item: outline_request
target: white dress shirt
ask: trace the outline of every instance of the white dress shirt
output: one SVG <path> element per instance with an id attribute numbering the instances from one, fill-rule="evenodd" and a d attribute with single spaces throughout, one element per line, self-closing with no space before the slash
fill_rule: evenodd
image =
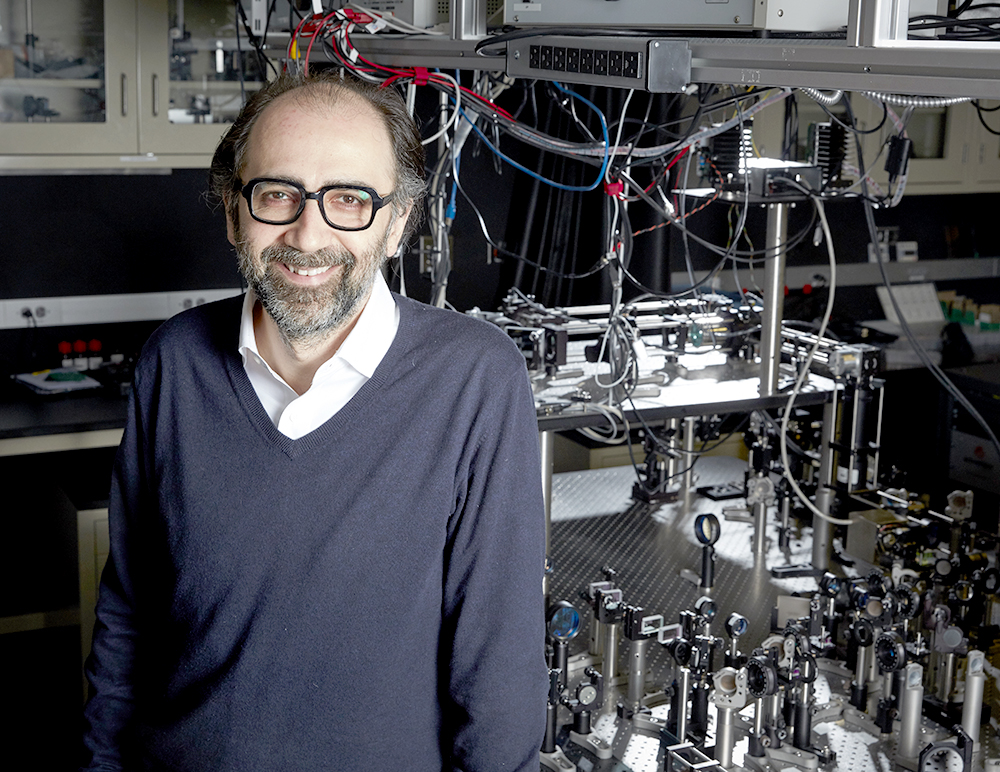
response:
<path id="1" fill-rule="evenodd" d="M 382 274 L 377 272 L 371 295 L 355 325 L 336 353 L 318 369 L 308 390 L 300 396 L 272 369 L 259 353 L 253 323 L 253 313 L 256 297 L 251 289 L 246 294 L 242 311 L 239 346 L 245 370 L 262 405 L 279 431 L 292 439 L 298 439 L 324 424 L 344 406 L 370 378 L 393 342 L 399 323 L 399 312 Z"/>

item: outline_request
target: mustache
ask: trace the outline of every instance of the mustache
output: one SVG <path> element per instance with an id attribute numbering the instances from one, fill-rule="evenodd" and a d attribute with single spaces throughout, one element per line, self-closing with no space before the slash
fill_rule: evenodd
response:
<path id="1" fill-rule="evenodd" d="M 330 265 L 335 266 L 343 265 L 350 268 L 355 265 L 356 259 L 351 252 L 343 248 L 328 247 L 311 253 L 307 253 L 285 245 L 271 245 L 261 250 L 261 260 L 267 265 L 278 262 L 306 268 L 316 268 Z"/>

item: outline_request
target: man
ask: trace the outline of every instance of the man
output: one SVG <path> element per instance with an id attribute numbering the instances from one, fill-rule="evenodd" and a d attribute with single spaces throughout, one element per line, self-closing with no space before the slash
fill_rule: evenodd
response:
<path id="1" fill-rule="evenodd" d="M 91 770 L 407 770 L 536 770 L 544 725 L 543 526 L 535 418 L 522 359 L 511 342 L 491 326 L 390 294 L 379 269 L 403 240 L 423 193 L 423 158 L 418 134 L 397 94 L 359 81 L 324 75 L 306 79 L 283 77 L 253 97 L 218 148 L 212 167 L 213 186 L 225 204 L 229 236 L 250 289 L 245 297 L 199 307 L 169 320 L 151 337 L 137 365 L 129 419 L 115 465 L 110 504 L 111 556 L 102 581 L 93 651 L 86 670 L 92 686 L 85 740 Z"/>

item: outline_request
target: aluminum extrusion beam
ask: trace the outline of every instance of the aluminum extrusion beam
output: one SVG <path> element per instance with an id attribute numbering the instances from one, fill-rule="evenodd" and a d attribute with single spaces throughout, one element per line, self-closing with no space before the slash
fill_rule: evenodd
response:
<path id="1" fill-rule="evenodd" d="M 945 41 L 903 41 L 886 47 L 851 47 L 845 41 L 814 39 L 737 39 L 693 38 L 688 40 L 692 51 L 691 78 L 693 82 L 736 84 L 750 86 L 805 87 L 937 96 L 953 96 L 1000 99 L 1000 44 Z"/>
<path id="2" fill-rule="evenodd" d="M 477 41 L 486 35 L 486 0 L 459 0 L 452 3 L 450 9 L 451 31 L 451 38 L 458 40 L 473 40 Z"/>
<path id="3" fill-rule="evenodd" d="M 1000 44 L 983 42 L 913 41 L 882 47 L 850 47 L 845 41 L 801 38 L 761 39 L 739 38 L 690 38 L 692 82 L 736 84 L 749 86 L 802 87 L 856 91 L 877 91 L 905 94 L 1000 99 Z M 484 70 L 505 69 L 506 57 L 477 57 L 474 41 L 423 37 L 401 38 L 354 37 L 352 41 L 365 56 L 388 66 L 413 66 Z M 555 80 L 566 73 L 551 73 Z M 594 81 L 604 85 L 606 78 Z"/>

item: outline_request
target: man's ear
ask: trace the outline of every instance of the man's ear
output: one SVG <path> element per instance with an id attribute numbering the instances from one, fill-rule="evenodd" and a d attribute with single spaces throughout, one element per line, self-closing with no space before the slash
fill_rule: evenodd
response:
<path id="1" fill-rule="evenodd" d="M 235 229 L 235 224 L 232 216 L 229 198 L 223 201 L 223 207 L 225 212 L 227 227 L 227 240 L 234 246 L 236 246 Z"/>
<path id="2" fill-rule="evenodd" d="M 386 245 L 386 257 L 393 256 L 399 247 L 399 243 L 405 230 L 412 207 L 412 203 L 404 212 L 396 217 L 387 234 Z"/>

